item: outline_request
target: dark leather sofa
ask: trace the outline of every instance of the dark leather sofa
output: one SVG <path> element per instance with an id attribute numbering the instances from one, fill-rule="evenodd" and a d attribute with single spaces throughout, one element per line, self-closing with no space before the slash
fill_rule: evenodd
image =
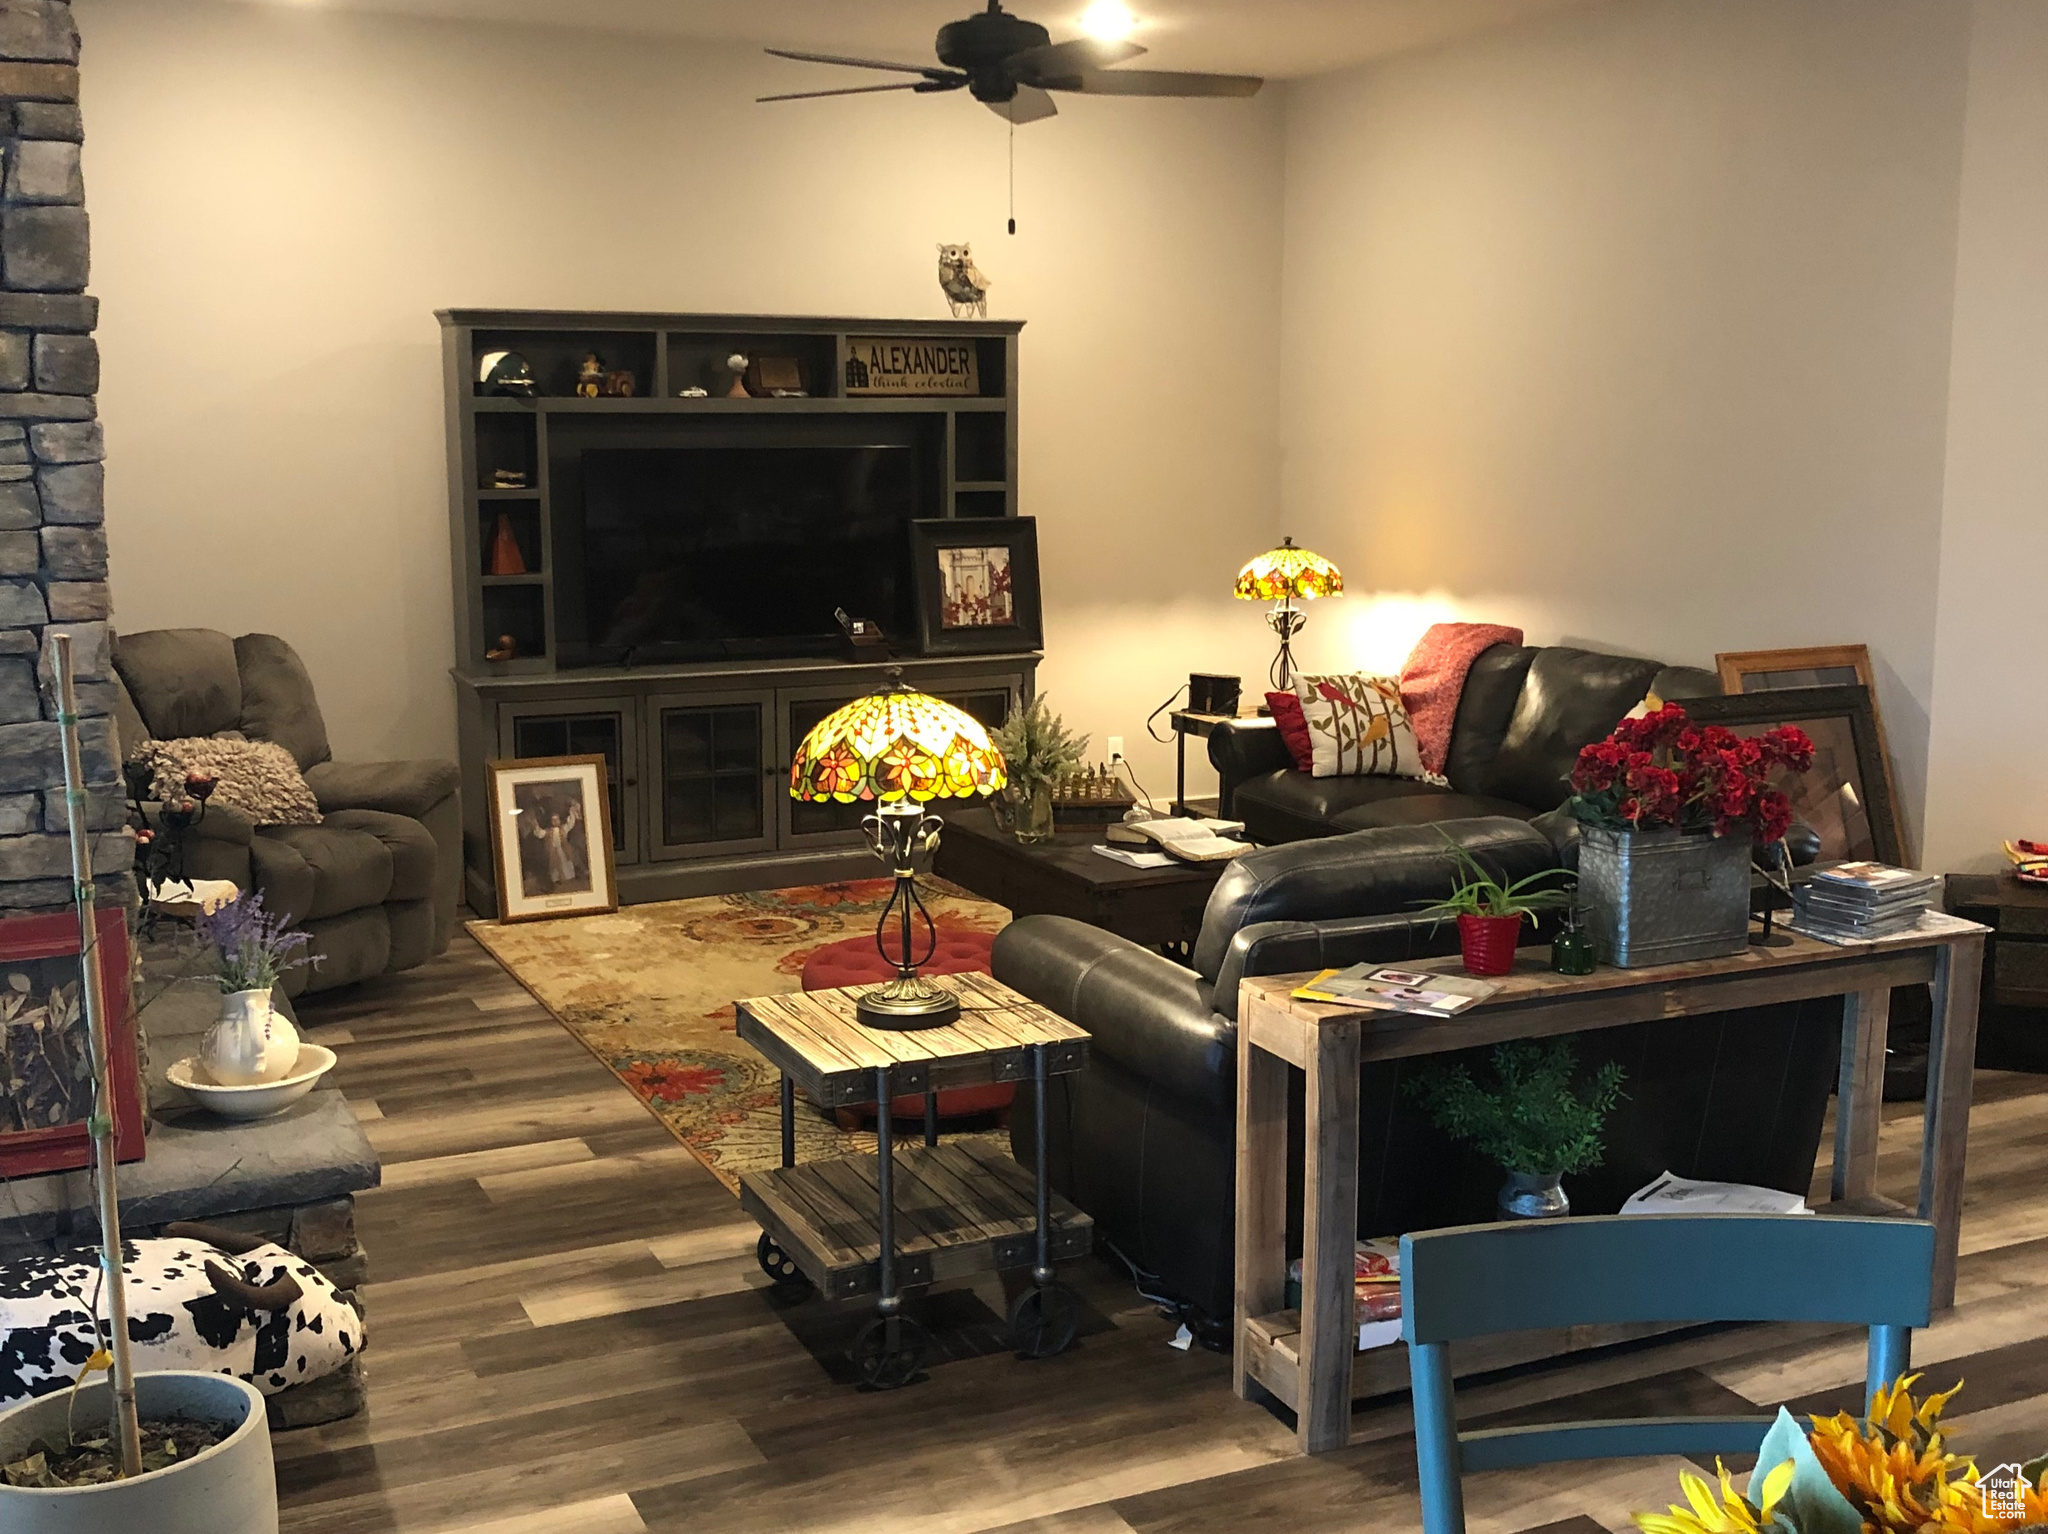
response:
<path id="1" fill-rule="evenodd" d="M 994 975 L 1091 1033 L 1088 1067 L 1049 1086 L 1049 1168 L 1056 1187 L 1095 1217 L 1099 1236 L 1162 1289 L 1212 1320 L 1231 1313 L 1238 980 L 1246 976 L 1456 952 L 1455 928 L 1413 914 L 1454 882 L 1445 834 L 1504 877 L 1555 865 L 1558 848 L 1522 818 L 1492 816 L 1423 827 L 1381 827 L 1261 849 L 1240 857 L 1217 883 L 1189 968 L 1108 932 L 1059 916 L 1016 920 L 995 939 Z M 1839 1047 L 1840 1001 L 1833 999 L 1607 1029 L 1581 1037 L 1580 1063 L 1622 1062 L 1628 1097 L 1609 1120 L 1605 1165 L 1567 1180 L 1575 1210 L 1611 1214 L 1628 1193 L 1662 1171 L 1805 1191 L 1814 1165 Z M 1436 1131 L 1403 1088 L 1417 1062 L 1372 1063 L 1362 1070 L 1359 1234 L 1388 1234 L 1489 1219 L 1501 1171 Z M 1028 1164 L 1035 1145 L 1028 1095 L 1010 1119 L 1016 1154 Z M 1298 1254 L 1298 1185 L 1289 1235 Z M 1532 668 L 1510 662 L 1497 673 L 1518 676 Z M 1484 1060 L 1481 1050 L 1440 1058 Z"/>
<path id="2" fill-rule="evenodd" d="M 1712 671 L 1559 646 L 1539 648 L 1498 644 L 1474 661 L 1464 685 L 1445 764 L 1448 788 L 1413 779 L 1357 776 L 1317 779 L 1294 768 L 1276 729 L 1263 722 L 1220 727 L 1210 736 L 1209 755 L 1220 776 L 1220 814 L 1244 820 L 1250 839 L 1268 845 L 1365 829 L 1417 825 L 1482 816 L 1504 816 L 1537 823 L 1566 853 L 1576 839 L 1575 823 L 1555 813 L 1570 795 L 1569 778 L 1581 747 L 1604 737 L 1651 692 L 1666 702 L 1721 692 Z"/>

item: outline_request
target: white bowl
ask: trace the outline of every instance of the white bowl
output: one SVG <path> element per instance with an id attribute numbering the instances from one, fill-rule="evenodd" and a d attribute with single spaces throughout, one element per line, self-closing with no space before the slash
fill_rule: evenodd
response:
<path id="1" fill-rule="evenodd" d="M 251 1120 L 272 1116 L 311 1092 L 322 1076 L 336 1064 L 337 1057 L 330 1048 L 302 1041 L 291 1073 L 274 1082 L 229 1086 L 215 1083 L 197 1057 L 185 1057 L 172 1064 L 165 1073 L 170 1082 L 191 1094 L 203 1107 L 225 1118 Z"/>

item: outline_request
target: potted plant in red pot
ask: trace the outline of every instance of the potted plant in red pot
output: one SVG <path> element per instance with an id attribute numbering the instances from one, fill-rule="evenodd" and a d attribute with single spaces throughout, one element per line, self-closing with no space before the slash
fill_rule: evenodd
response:
<path id="1" fill-rule="evenodd" d="M 1573 775 L 1570 811 L 1581 824 L 1578 891 L 1580 908 L 1603 961 L 1625 968 L 1738 953 L 1747 944 L 1752 848 L 1781 842 L 1792 820 L 1789 798 L 1775 783 L 1809 769 L 1814 755 L 1811 739 L 1795 726 L 1779 726 L 1755 737 L 1740 737 L 1718 725 L 1693 725 L 1676 704 L 1621 723 L 1607 739 L 1583 748 Z"/>
<path id="2" fill-rule="evenodd" d="M 1524 921 L 1534 924 L 1538 912 L 1563 908 L 1571 899 L 1566 889 L 1537 887 L 1546 881 L 1573 877 L 1564 869 L 1545 869 L 1508 884 L 1495 877 L 1463 847 L 1444 836 L 1461 880 L 1448 896 L 1428 907 L 1424 914 L 1439 920 L 1455 916 L 1458 925 L 1463 965 L 1468 973 L 1480 976 L 1504 975 L 1511 970 Z"/>

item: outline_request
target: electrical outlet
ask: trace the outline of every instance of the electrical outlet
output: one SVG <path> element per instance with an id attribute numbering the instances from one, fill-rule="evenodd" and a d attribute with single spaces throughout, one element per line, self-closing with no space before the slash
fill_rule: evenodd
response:
<path id="1" fill-rule="evenodd" d="M 1124 746 L 1123 737 L 1119 735 L 1112 735 L 1107 737 L 1108 760 L 1113 763 L 1122 760 L 1124 756 Z"/>

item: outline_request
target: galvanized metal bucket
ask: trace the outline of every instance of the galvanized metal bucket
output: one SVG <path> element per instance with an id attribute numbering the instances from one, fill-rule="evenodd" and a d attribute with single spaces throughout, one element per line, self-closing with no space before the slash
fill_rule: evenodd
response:
<path id="1" fill-rule="evenodd" d="M 1602 960 L 1625 969 L 1733 954 L 1745 948 L 1749 921 L 1751 844 L 1748 837 L 1681 833 L 1675 830 L 1621 832 L 1588 825 L 1581 828 L 1576 897 L 1582 926 L 1592 936 Z"/>

